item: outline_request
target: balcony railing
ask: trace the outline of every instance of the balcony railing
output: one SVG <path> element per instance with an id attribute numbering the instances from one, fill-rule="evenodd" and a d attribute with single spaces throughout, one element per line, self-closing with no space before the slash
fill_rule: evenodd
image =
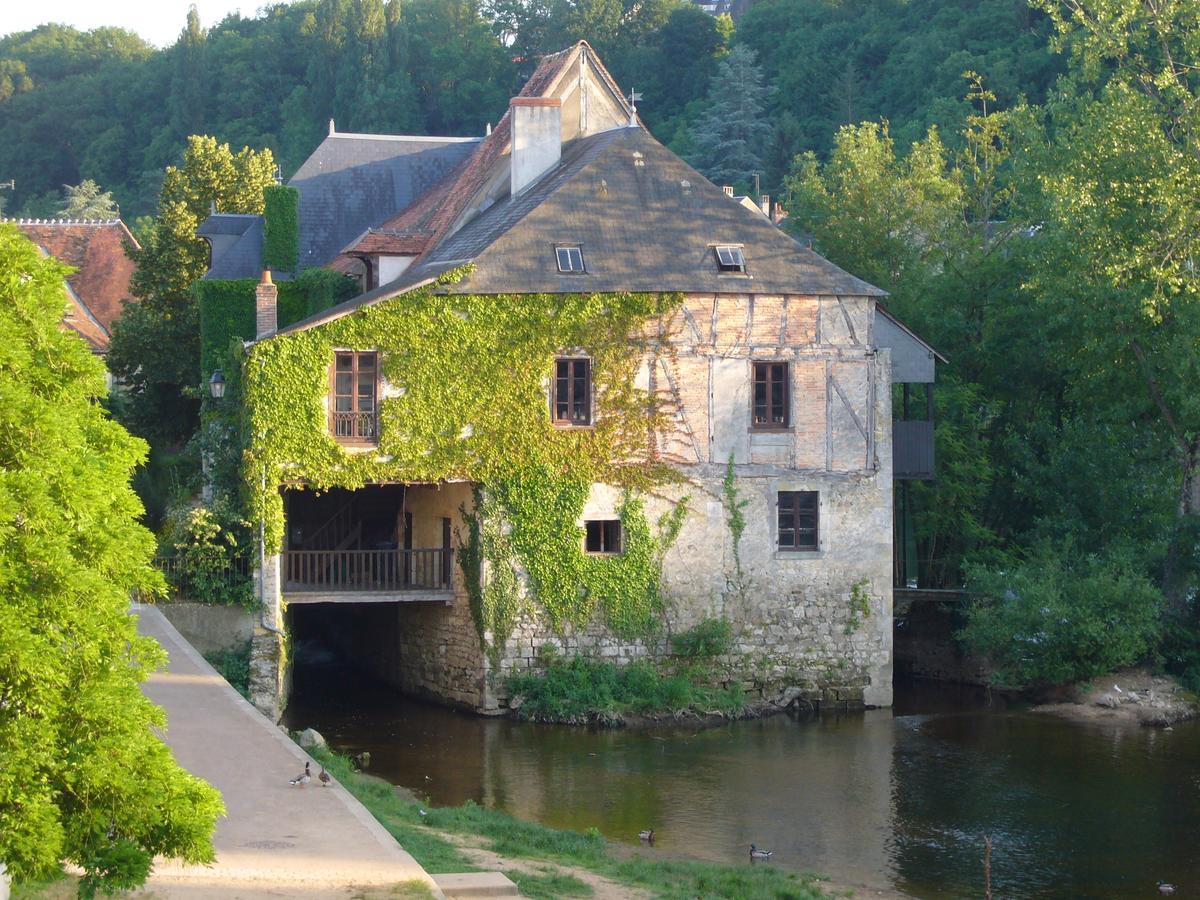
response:
<path id="1" fill-rule="evenodd" d="M 378 439 L 378 419 L 375 412 L 352 412 L 336 411 L 331 413 L 330 428 L 334 437 L 340 441 L 356 443 L 375 443 Z"/>
<path id="2" fill-rule="evenodd" d="M 297 550 L 284 552 L 284 591 L 295 592 L 389 592 L 452 589 L 453 549 L 415 549 L 411 550 Z"/>

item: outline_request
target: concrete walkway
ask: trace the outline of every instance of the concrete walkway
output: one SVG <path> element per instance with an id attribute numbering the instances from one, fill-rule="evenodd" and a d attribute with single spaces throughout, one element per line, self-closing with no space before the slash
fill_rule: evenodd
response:
<path id="1" fill-rule="evenodd" d="M 435 898 L 444 896 L 430 877 L 353 796 L 337 784 L 323 789 L 316 778 L 320 766 L 314 765 L 312 783 L 301 789 L 287 783 L 303 769 L 307 754 L 235 692 L 196 652 L 155 607 L 135 604 L 139 633 L 153 637 L 169 652 L 169 667 L 144 683 L 143 691 L 167 712 L 166 741 L 180 765 L 215 786 L 223 796 L 228 816 L 219 821 L 214 840 L 218 860 L 211 868 L 160 861 L 140 895 L 144 898 L 332 898 L 404 896 L 404 891 L 393 894 L 389 887 L 412 880 L 423 882 Z"/>

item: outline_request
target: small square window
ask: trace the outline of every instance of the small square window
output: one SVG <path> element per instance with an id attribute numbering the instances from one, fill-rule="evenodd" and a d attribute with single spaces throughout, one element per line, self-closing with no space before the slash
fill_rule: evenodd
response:
<path id="1" fill-rule="evenodd" d="M 777 500 L 778 522 L 778 546 L 781 551 L 815 551 L 819 549 L 819 494 L 815 491 L 779 491 Z"/>
<path id="2" fill-rule="evenodd" d="M 560 273 L 584 273 L 584 266 L 581 247 L 577 246 L 562 246 L 556 247 L 557 266 Z"/>
<path id="3" fill-rule="evenodd" d="M 621 554 L 621 525 L 619 520 L 587 520 L 585 524 L 585 549 L 587 553 L 604 554 Z"/>
<path id="4" fill-rule="evenodd" d="M 719 272 L 746 273 L 746 268 L 741 247 L 731 246 L 716 246 L 714 249 L 718 265 Z"/>

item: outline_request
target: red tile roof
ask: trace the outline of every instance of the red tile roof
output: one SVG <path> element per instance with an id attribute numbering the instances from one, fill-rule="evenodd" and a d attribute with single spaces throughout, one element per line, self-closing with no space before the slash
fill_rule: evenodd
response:
<path id="1" fill-rule="evenodd" d="M 112 323 L 121 314 L 123 301 L 130 298 L 129 281 L 136 267 L 124 252 L 124 241 L 138 245 L 121 219 L 104 220 L 20 219 L 9 221 L 46 253 L 77 269 L 68 278 L 69 294 L 76 311 L 66 317 L 65 324 L 79 332 L 99 353 L 107 350 Z"/>
<path id="2" fill-rule="evenodd" d="M 511 151 L 510 117 L 507 110 L 496 126 L 461 166 L 440 184 L 376 229 L 382 232 L 397 232 L 412 236 L 410 246 L 418 246 L 417 234 L 425 241 L 418 251 L 422 259 L 453 227 L 471 200 L 485 184 L 497 161 Z M 589 51 L 589 60 L 617 97 L 621 96 L 620 90 L 587 42 L 581 41 L 572 46 L 542 58 L 537 68 L 518 94 L 518 98 L 543 98 L 582 49 Z M 342 253 L 378 252 L 362 250 L 356 241 Z M 369 233 L 359 241 L 368 240 Z M 336 261 L 332 268 L 339 268 Z"/>

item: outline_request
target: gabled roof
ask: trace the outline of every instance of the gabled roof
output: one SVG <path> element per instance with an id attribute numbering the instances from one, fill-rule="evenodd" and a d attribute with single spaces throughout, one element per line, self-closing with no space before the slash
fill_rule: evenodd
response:
<path id="1" fill-rule="evenodd" d="M 404 209 L 444 178 L 477 148 L 481 138 L 376 135 L 331 132 L 287 182 L 299 191 L 300 269 L 329 264 L 345 246 L 368 228 L 380 225 L 398 210 Z"/>
<path id="2" fill-rule="evenodd" d="M 107 350 L 112 324 L 121 313 L 123 302 L 130 298 L 129 281 L 137 267 L 123 250 L 126 240 L 136 248 L 137 242 L 121 220 L 9 219 L 4 221 L 13 224 L 47 254 L 77 269 L 67 280 L 69 298 L 77 310 L 64 321 L 83 336 L 98 353 Z"/>
<path id="3" fill-rule="evenodd" d="M 510 116 L 507 110 L 494 129 L 481 142 L 470 157 L 451 175 L 410 206 L 382 223 L 380 230 L 399 232 L 414 236 L 410 246 L 417 246 L 417 235 L 424 236 L 426 253 L 458 225 L 511 151 L 511 133 Z M 591 70 L 627 116 L 630 112 L 618 86 L 586 41 L 580 41 L 566 49 L 543 57 L 518 96 L 523 97 L 541 97 L 550 95 L 569 72 L 584 64 Z M 353 244 L 345 252 L 366 252 Z"/>
<path id="4" fill-rule="evenodd" d="M 837 267 L 722 191 L 637 126 L 610 130 L 568 143 L 558 166 L 516 198 L 504 198 L 428 251 L 397 280 L 281 330 L 302 330 L 427 284 L 453 269 L 472 262 L 475 269 L 460 282 L 442 289 L 452 293 L 688 292 L 702 293 L 883 296 L 887 293 Z M 718 273 L 713 247 L 726 244 L 740 246 L 747 266 L 745 276 Z M 581 246 L 587 274 L 559 273 L 553 249 L 561 243 Z"/>

